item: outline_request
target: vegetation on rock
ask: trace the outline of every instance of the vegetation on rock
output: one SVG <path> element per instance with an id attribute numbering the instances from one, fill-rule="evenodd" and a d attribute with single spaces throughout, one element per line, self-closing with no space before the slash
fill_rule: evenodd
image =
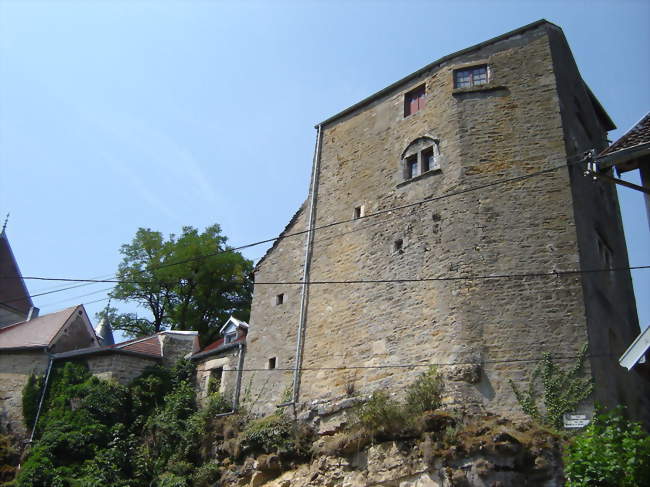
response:
<path id="1" fill-rule="evenodd" d="M 16 479 L 16 487 L 78 486 L 85 487 L 110 485 L 135 487 L 153 485 L 208 485 L 219 477 L 207 452 L 199 445 L 212 415 L 229 410 L 231 406 L 218 395 L 210 396 L 207 409 L 198 410 L 192 380 L 194 373 L 192 364 L 182 361 L 172 370 L 156 366 L 150 368 L 127 387 L 91 376 L 84 364 L 69 362 L 54 368 L 44 403 L 43 411 L 36 428 L 36 440 Z"/>
<path id="2" fill-rule="evenodd" d="M 593 384 L 589 378 L 584 378 L 584 367 L 587 351 L 586 344 L 581 351 L 574 365 L 568 370 L 563 370 L 554 362 L 550 353 L 545 353 L 543 358 L 534 370 L 530 379 L 528 389 L 521 391 L 514 382 L 510 380 L 511 387 L 523 411 L 532 418 L 544 425 L 561 429 L 563 425 L 563 414 L 572 412 L 579 404 L 590 396 L 593 390 Z M 538 402 L 540 388 L 542 389 L 544 409 L 540 410 Z M 541 387 L 538 382 L 541 377 Z"/>

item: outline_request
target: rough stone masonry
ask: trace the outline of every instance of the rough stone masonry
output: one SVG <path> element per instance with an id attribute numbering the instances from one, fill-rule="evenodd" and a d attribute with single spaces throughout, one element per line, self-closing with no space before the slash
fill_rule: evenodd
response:
<path id="1" fill-rule="evenodd" d="M 305 285 L 304 347 L 297 347 L 302 285 L 255 285 L 246 366 L 243 383 L 251 392 L 248 406 L 267 412 L 291 395 L 296 355 L 302 356 L 298 402 L 333 400 L 382 388 L 397 394 L 431 363 L 441 364 L 447 379 L 446 404 L 485 410 L 513 417 L 521 414 L 508 380 L 526 385 L 530 372 L 545 351 L 557 357 L 575 357 L 587 342 L 591 356 L 587 371 L 596 382 L 595 399 L 607 405 L 626 403 L 638 418 L 649 411 L 647 385 L 618 366 L 616 359 L 639 332 L 629 271 L 485 279 L 472 277 L 625 268 L 628 262 L 616 192 L 612 186 L 584 178 L 578 162 L 584 150 L 605 148 L 607 131 L 615 127 L 580 76 L 561 28 L 542 20 L 438 60 L 322 123 L 310 196 L 256 269 L 256 282 L 300 282 L 307 264 L 311 281 L 325 281 L 463 278 L 454 280 Z M 316 228 L 340 221 L 346 222 L 314 231 L 310 258 L 305 262 L 308 234 L 290 235 L 307 230 L 312 210 Z M 529 178 L 462 193 L 466 189 L 549 170 Z"/>

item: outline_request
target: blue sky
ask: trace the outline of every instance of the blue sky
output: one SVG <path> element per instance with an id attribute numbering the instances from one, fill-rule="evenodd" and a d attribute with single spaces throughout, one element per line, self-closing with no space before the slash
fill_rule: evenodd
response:
<path id="1" fill-rule="evenodd" d="M 530 2 L 344 2 L 90 1 L 0 1 L 0 214 L 12 212 L 7 232 L 24 275 L 87 278 L 111 276 L 120 260 L 119 246 L 131 240 L 138 227 L 148 227 L 169 234 L 188 224 L 201 228 L 219 222 L 233 246 L 276 236 L 306 196 L 315 135 L 313 125 L 439 57 L 545 17 L 563 28 L 583 76 L 619 128 L 609 134 L 615 140 L 650 109 L 649 5 L 648 1 Z M 619 191 L 632 266 L 650 264 L 650 240 L 641 194 L 625 189 Z M 105 297 L 105 283 L 35 298 L 43 313 Z M 650 323 L 650 270 L 633 273 L 642 327 Z M 28 282 L 29 291 L 36 293 L 60 287 L 57 283 Z M 267 248 L 262 246 L 246 250 L 247 257 L 257 260 Z M 103 301 L 86 305 L 91 316 L 105 305 Z"/>

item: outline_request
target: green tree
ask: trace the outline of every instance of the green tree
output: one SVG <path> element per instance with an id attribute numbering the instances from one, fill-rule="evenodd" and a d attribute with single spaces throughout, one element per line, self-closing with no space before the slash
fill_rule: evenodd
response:
<path id="1" fill-rule="evenodd" d="M 110 308 L 104 312 L 111 321 L 111 326 L 131 336 L 142 336 L 166 329 L 197 330 L 203 343 L 214 339 L 220 327 L 232 313 L 240 319 L 248 319 L 253 286 L 251 277 L 252 263 L 226 245 L 227 238 L 222 235 L 219 225 L 211 225 L 202 233 L 192 227 L 183 227 L 181 235 L 172 234 L 166 240 L 160 232 L 140 228 L 131 243 L 123 245 L 120 250 L 123 259 L 118 268 L 117 277 L 120 281 L 112 293 L 112 297 L 119 300 L 135 302 L 149 311 L 151 319 L 140 317 L 132 313 L 119 314 Z"/>

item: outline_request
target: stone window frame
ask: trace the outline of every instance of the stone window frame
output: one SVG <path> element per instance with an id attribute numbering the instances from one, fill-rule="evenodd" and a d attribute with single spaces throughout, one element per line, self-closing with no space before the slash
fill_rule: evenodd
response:
<path id="1" fill-rule="evenodd" d="M 453 70 L 453 85 L 454 89 L 467 89 L 484 87 L 484 86 L 489 85 L 491 78 L 490 67 L 488 63 L 480 63 L 473 65 L 460 67 Z M 465 78 L 469 81 L 461 81 L 460 79 L 461 75 L 466 75 Z M 476 74 L 479 71 L 484 71 L 484 77 Z"/>
<path id="2" fill-rule="evenodd" d="M 400 159 L 400 169 L 402 182 L 398 183 L 398 187 L 411 182 L 442 171 L 441 162 L 442 156 L 440 150 L 440 139 L 427 134 L 414 139 L 408 144 L 402 153 Z"/>
<path id="3" fill-rule="evenodd" d="M 285 301 L 285 293 L 280 293 L 275 296 L 275 305 L 278 306 L 283 305 Z"/>
<path id="4" fill-rule="evenodd" d="M 273 357 L 268 358 L 267 363 L 267 370 L 273 370 L 277 368 L 278 361 L 277 356 L 273 356 Z"/>
<path id="5" fill-rule="evenodd" d="M 422 110 L 426 104 L 426 84 L 423 83 L 404 93 L 404 119 Z"/>

